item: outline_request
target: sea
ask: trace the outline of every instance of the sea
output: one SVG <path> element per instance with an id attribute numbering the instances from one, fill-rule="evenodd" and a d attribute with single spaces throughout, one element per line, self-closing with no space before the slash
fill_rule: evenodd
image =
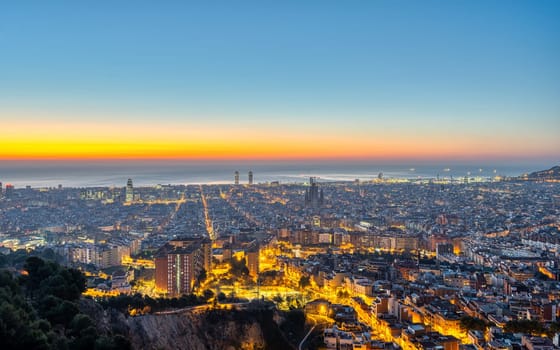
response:
<path id="1" fill-rule="evenodd" d="M 337 161 L 210 161 L 159 160 L 139 161 L 126 160 L 122 161 L 25 161 L 3 160 L 0 164 L 0 181 L 4 185 L 11 184 L 16 188 L 30 187 L 34 188 L 57 187 L 118 187 L 125 186 L 128 178 L 132 179 L 135 186 L 148 186 L 174 184 L 232 184 L 234 180 L 234 172 L 239 171 L 241 184 L 248 182 L 248 172 L 253 171 L 254 183 L 303 183 L 308 181 L 310 177 L 317 177 L 318 181 L 329 182 L 336 181 L 373 180 L 381 175 L 385 178 L 432 179 L 474 177 L 491 178 L 497 175 L 504 176 L 517 176 L 535 171 L 547 169 L 555 165 L 550 163 L 478 162 L 462 163 L 442 162 L 427 163 L 413 162 Z"/>

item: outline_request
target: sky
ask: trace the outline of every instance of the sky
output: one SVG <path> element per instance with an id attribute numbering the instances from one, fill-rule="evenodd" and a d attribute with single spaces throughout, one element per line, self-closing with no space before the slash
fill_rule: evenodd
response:
<path id="1" fill-rule="evenodd" d="M 423 1 L 190 1 L 52 1 L 5 1 L 0 4 L 0 159 L 274 159 L 483 160 L 518 161 L 532 159 L 559 162 L 560 150 L 560 1 L 495 1 L 491 0 Z"/>

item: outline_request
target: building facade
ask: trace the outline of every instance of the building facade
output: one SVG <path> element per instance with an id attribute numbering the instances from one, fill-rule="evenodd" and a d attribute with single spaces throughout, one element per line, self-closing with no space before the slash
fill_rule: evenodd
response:
<path id="1" fill-rule="evenodd" d="M 208 273 L 211 269 L 211 241 L 207 239 L 197 238 L 189 238 L 185 239 L 175 240 L 169 242 L 159 249 L 155 256 L 156 278 L 156 288 L 167 293 L 169 296 L 177 296 L 191 293 L 198 277 L 204 269 Z"/>

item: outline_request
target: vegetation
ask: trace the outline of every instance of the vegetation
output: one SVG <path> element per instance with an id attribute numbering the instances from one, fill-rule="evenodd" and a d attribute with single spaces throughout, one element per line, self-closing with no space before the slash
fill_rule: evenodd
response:
<path id="1" fill-rule="evenodd" d="M 28 257 L 23 265 L 23 274 L 18 277 L 7 271 L 0 271 L 0 338 L 3 342 L 2 349 L 125 349 L 130 348 L 129 342 L 123 337 L 119 335 L 105 335 L 98 332 L 92 319 L 87 315 L 80 313 L 77 302 L 85 288 L 85 278 L 78 270 L 65 268 L 52 261 L 46 261 L 38 257 Z M 17 253 L 9 258 L 14 262 L 20 262 L 21 254 Z"/>
<path id="2" fill-rule="evenodd" d="M 280 272 L 276 270 L 268 270 L 259 273 L 258 281 L 261 286 L 275 286 L 279 285 L 279 281 L 282 280 L 278 277 L 280 276 Z"/>
<path id="3" fill-rule="evenodd" d="M 197 282 L 199 285 L 208 278 L 207 273 L 205 269 L 202 269 L 198 275 L 197 278 Z"/>
<path id="4" fill-rule="evenodd" d="M 484 320 L 475 317 L 465 316 L 461 318 L 460 322 L 461 328 L 467 331 L 470 330 L 477 330 L 483 332 L 485 332 L 488 325 Z"/>
<path id="5" fill-rule="evenodd" d="M 306 320 L 305 314 L 302 309 L 295 309 L 289 311 L 285 313 L 285 320 L 280 325 L 280 329 L 282 332 L 291 343 L 296 344 L 305 336 L 306 328 L 305 326 Z"/>
<path id="6" fill-rule="evenodd" d="M 310 281 L 310 277 L 308 276 L 302 276 L 299 281 L 299 287 L 302 289 L 304 289 L 310 286 L 311 285 Z"/>
<path id="7" fill-rule="evenodd" d="M 245 259 L 243 259 L 239 260 L 235 258 L 231 258 L 228 262 L 230 266 L 229 273 L 234 276 L 239 278 L 240 277 L 246 276 L 250 273 L 246 265 Z"/>
<path id="8" fill-rule="evenodd" d="M 114 297 L 109 297 L 99 300 L 99 304 L 105 308 L 112 308 L 124 313 L 126 313 L 134 315 L 160 311 L 177 308 L 182 308 L 204 304 L 212 295 L 207 297 L 200 297 L 193 294 L 185 295 L 178 298 L 153 298 L 139 294 L 131 295 L 122 294 Z"/>
<path id="9" fill-rule="evenodd" d="M 527 333 L 535 335 L 539 335 L 546 332 L 546 330 L 543 325 L 539 322 L 535 320 L 516 320 L 507 322 L 503 330 L 507 332 L 520 333 Z"/>
<path id="10" fill-rule="evenodd" d="M 344 290 L 339 290 L 337 293 L 337 297 L 342 299 L 346 299 L 350 297 L 350 293 L 348 291 Z"/>

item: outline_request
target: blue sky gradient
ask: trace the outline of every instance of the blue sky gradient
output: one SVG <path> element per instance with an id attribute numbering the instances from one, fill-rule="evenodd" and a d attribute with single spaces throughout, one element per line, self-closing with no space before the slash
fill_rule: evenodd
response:
<path id="1" fill-rule="evenodd" d="M 142 123 L 156 120 L 167 125 L 213 125 L 226 127 L 242 125 L 257 132 L 282 125 L 282 132 L 305 130 L 327 134 L 342 133 L 359 137 L 381 138 L 386 131 L 406 138 L 416 134 L 425 134 L 427 138 L 448 135 L 450 142 L 456 137 L 471 137 L 499 150 L 517 142 L 543 143 L 531 156 L 559 159 L 560 149 L 560 2 L 554 1 L 210 1 L 196 3 L 177 1 L 20 1 L 0 4 L 0 121 L 6 129 L 14 118 L 34 120 L 84 120 L 110 124 L 116 121 Z"/>

